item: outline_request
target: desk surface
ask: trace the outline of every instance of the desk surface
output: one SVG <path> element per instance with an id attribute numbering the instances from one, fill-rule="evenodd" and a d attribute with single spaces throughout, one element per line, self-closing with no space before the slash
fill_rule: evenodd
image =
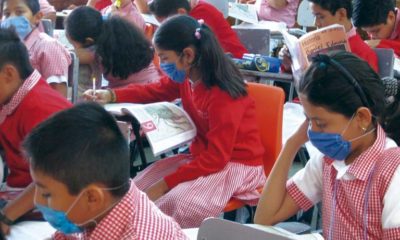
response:
<path id="1" fill-rule="evenodd" d="M 283 80 L 293 81 L 293 75 L 285 73 L 279 73 L 263 72 L 247 70 L 240 69 L 240 71 L 243 75 L 248 76 L 258 77 L 263 78 L 280 79 Z"/>

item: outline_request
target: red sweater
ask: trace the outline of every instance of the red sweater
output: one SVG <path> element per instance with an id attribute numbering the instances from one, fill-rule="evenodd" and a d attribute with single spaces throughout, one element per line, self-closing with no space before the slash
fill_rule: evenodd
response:
<path id="1" fill-rule="evenodd" d="M 217 87 L 206 88 L 205 84 L 199 83 L 193 88 L 188 80 L 181 84 L 175 83 L 166 77 L 163 77 L 160 82 L 146 85 L 131 85 L 125 88 L 115 90 L 116 96 L 118 102 L 133 102 L 146 103 L 160 101 L 171 101 L 180 97 L 182 100 L 183 107 L 193 120 L 197 128 L 197 134 L 190 147 L 191 154 L 193 155 L 193 160 L 189 163 L 178 168 L 177 171 L 165 177 L 166 184 L 171 188 L 182 182 L 188 181 L 217 172 L 223 169 L 229 161 L 241 163 L 246 165 L 255 166 L 262 165 L 262 157 L 264 150 L 260 138 L 260 134 L 256 122 L 256 118 L 255 105 L 253 99 L 249 97 L 242 97 L 234 100 L 229 94 Z"/>
<path id="2" fill-rule="evenodd" d="M 387 39 L 382 39 L 378 45 L 377 44 L 377 48 L 386 48 L 393 49 L 396 55 L 399 56 L 400 56 L 400 39 L 393 40 Z"/>
<path id="3" fill-rule="evenodd" d="M 24 158 L 20 148 L 22 142 L 35 126 L 56 112 L 71 106 L 69 102 L 57 92 L 50 87 L 43 79 L 40 79 L 38 83 L 33 87 L 20 103 L 11 115 L 10 114 L 0 126 L 0 144 L 3 146 L 5 154 L 5 159 L 10 172 L 7 178 L 7 184 L 11 187 L 25 187 L 32 182 L 29 170 L 29 162 Z"/>
<path id="4" fill-rule="evenodd" d="M 210 27 L 215 34 L 225 52 L 232 53 L 235 58 L 242 58 L 244 53 L 248 52 L 246 48 L 243 46 L 238 37 L 224 17 L 222 13 L 212 5 L 203 1 L 199 1 L 199 3 L 190 11 L 189 15 L 196 19 L 203 19 L 205 23 Z"/>
<path id="5" fill-rule="evenodd" d="M 369 63 L 370 66 L 377 72 L 379 72 L 378 65 L 378 59 L 376 53 L 363 41 L 359 35 L 360 34 L 356 34 L 348 38 L 349 43 L 351 50 L 352 54 L 353 53 L 362 59 Z"/>
<path id="6" fill-rule="evenodd" d="M 396 8 L 396 20 L 394 29 L 389 39 L 382 39 L 378 45 L 377 44 L 377 48 L 388 48 L 393 49 L 396 55 L 399 56 L 400 56 L 400 13 L 399 9 Z"/>

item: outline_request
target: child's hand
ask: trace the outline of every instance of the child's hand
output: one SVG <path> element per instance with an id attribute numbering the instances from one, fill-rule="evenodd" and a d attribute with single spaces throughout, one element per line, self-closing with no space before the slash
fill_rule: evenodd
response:
<path id="1" fill-rule="evenodd" d="M 1 230 L 4 235 L 9 235 L 10 233 L 10 226 L 7 225 L 3 223 L 0 223 L 1 225 Z"/>
<path id="2" fill-rule="evenodd" d="M 379 45 L 381 40 L 377 39 L 378 40 L 368 40 L 364 41 L 372 48 L 375 48 Z"/>
<path id="3" fill-rule="evenodd" d="M 296 146 L 300 147 L 304 144 L 309 140 L 308 137 L 307 133 L 309 126 L 309 120 L 305 120 L 297 130 L 289 139 L 288 142 L 289 140 L 291 144 L 295 144 Z"/>
<path id="4" fill-rule="evenodd" d="M 161 197 L 170 190 L 169 189 L 169 188 L 165 181 L 162 179 L 148 188 L 146 191 L 146 193 L 150 200 L 154 202 L 155 201 Z"/>
<path id="5" fill-rule="evenodd" d="M 284 70 L 289 71 L 290 71 L 292 63 L 292 61 L 290 53 L 286 45 L 284 45 L 279 52 L 279 57 L 282 61 L 282 63 Z"/>
<path id="6" fill-rule="evenodd" d="M 92 89 L 89 90 L 85 91 L 83 95 L 83 99 L 87 101 L 95 101 L 101 104 L 106 104 L 111 102 L 112 98 L 111 92 L 109 90 L 105 90 L 99 89 L 101 90 L 95 90 L 95 95 Z"/>

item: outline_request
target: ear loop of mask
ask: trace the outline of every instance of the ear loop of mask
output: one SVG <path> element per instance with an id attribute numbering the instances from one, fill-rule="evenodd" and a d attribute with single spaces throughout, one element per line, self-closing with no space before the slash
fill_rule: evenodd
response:
<path id="1" fill-rule="evenodd" d="M 121 201 L 119 200 L 116 201 L 116 202 L 111 205 L 111 206 L 104 210 L 100 213 L 93 217 L 93 218 L 82 223 L 75 223 L 77 226 L 82 227 L 89 224 L 91 222 L 93 222 L 95 227 L 96 225 L 97 227 L 97 223 L 94 219 L 102 215 L 111 209 Z M 68 216 L 69 213 L 75 205 L 79 200 L 81 196 L 86 192 L 84 191 L 82 191 L 76 198 L 65 213 L 65 216 L 69 217 Z M 119 186 L 115 187 L 107 188 L 102 188 L 100 189 L 110 191 L 112 190 L 116 190 L 121 188 L 127 184 L 130 184 L 131 181 L 126 182 L 128 183 L 124 183 Z M 36 197 L 37 189 L 37 188 L 35 188 L 35 195 Z M 36 199 L 34 199 L 34 203 L 36 206 Z"/>

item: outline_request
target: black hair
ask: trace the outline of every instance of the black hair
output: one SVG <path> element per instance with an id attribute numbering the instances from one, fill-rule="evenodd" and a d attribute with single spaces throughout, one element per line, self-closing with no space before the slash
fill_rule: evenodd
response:
<path id="1" fill-rule="evenodd" d="M 384 126 L 392 124 L 391 117 L 393 113 L 385 115 L 385 89 L 382 81 L 376 72 L 372 69 L 368 63 L 349 52 L 341 51 L 333 51 L 333 52 L 315 57 L 312 63 L 301 78 L 298 85 L 298 92 L 307 96 L 308 101 L 314 105 L 323 107 L 332 112 L 340 113 L 350 119 L 359 107 L 368 107 L 373 116 L 373 122 L 379 122 L 385 129 L 390 137 L 393 131 Z"/>
<path id="2" fill-rule="evenodd" d="M 308 0 L 308 1 L 318 5 L 323 9 L 328 11 L 333 15 L 335 15 L 337 11 L 341 8 L 343 8 L 346 10 L 347 14 L 347 18 L 350 19 L 352 18 L 353 7 L 352 4 L 352 0 Z"/>
<path id="3" fill-rule="evenodd" d="M 395 12 L 395 0 L 353 0 L 353 22 L 356 27 L 368 27 L 377 25 L 382 24 L 386 24 L 388 15 L 390 11 Z"/>
<path id="4" fill-rule="evenodd" d="M 6 29 L 4 28 L 0 28 L 0 69 L 2 69 L 6 64 L 10 64 L 14 66 L 18 71 L 20 78 L 24 80 L 30 76 L 34 70 L 31 65 L 29 58 L 28 51 L 25 45 L 20 39 L 15 31 L 14 27 Z"/>
<path id="5" fill-rule="evenodd" d="M 87 38 L 92 38 L 95 42 L 101 34 L 103 21 L 102 16 L 100 12 L 90 7 L 82 6 L 74 9 L 66 19 L 64 23 L 68 37 L 79 43 L 86 44 Z"/>
<path id="6" fill-rule="evenodd" d="M 33 15 L 37 14 L 40 10 L 40 5 L 38 0 L 23 0 L 26 5 L 27 5 L 30 10 L 31 10 L 32 14 Z M 6 1 L 10 1 L 8 0 L 3 0 Z"/>
<path id="7" fill-rule="evenodd" d="M 160 17 L 168 17 L 177 14 L 177 9 L 182 8 L 188 12 L 192 11 L 188 0 L 154 0 L 150 3 L 149 8 L 150 12 L 154 14 L 155 16 Z"/>
<path id="8" fill-rule="evenodd" d="M 178 15 L 169 19 L 161 25 L 159 29 L 155 32 L 154 42 L 157 47 L 163 50 L 170 50 L 175 51 L 179 56 L 186 47 L 194 47 L 196 54 L 196 58 L 193 65 L 201 75 L 201 79 L 205 86 L 209 88 L 216 85 L 224 91 L 228 92 L 231 97 L 236 98 L 247 95 L 246 86 L 239 71 L 229 57 L 225 54 L 213 33 L 207 25 L 201 24 L 193 18 L 185 15 Z M 200 35 L 199 40 L 195 35 L 197 30 Z"/>
<path id="9" fill-rule="evenodd" d="M 388 105 L 384 112 L 384 118 L 383 125 L 389 137 L 393 139 L 397 144 L 398 145 L 400 145 L 400 129 L 399 125 L 400 121 L 400 91 L 398 91 L 398 92 L 394 97 L 393 102 L 389 104 Z"/>
<path id="10" fill-rule="evenodd" d="M 95 103 L 81 103 L 69 109 L 59 112 L 43 122 L 31 132 L 23 143 L 23 147 L 30 162 L 31 168 L 44 174 L 66 185 L 70 194 L 75 195 L 79 194 L 84 188 L 91 184 L 103 184 L 108 188 L 121 187 L 110 191 L 113 196 L 120 197 L 124 195 L 129 189 L 128 183 L 130 178 L 129 167 L 129 152 L 127 143 L 116 123 L 115 119 L 101 106 Z"/>
<path id="11" fill-rule="evenodd" d="M 66 29 L 67 35 L 73 40 L 85 44 L 86 38 L 93 38 L 96 48 L 96 53 L 104 69 L 104 75 L 110 74 L 121 79 L 126 79 L 130 75 L 138 72 L 149 66 L 153 59 L 154 55 L 154 51 L 150 43 L 147 39 L 142 30 L 132 23 L 118 16 L 113 16 L 103 22 L 101 15 L 94 12 L 95 10 L 89 7 L 83 6 L 74 10 L 68 18 L 66 22 Z"/>

